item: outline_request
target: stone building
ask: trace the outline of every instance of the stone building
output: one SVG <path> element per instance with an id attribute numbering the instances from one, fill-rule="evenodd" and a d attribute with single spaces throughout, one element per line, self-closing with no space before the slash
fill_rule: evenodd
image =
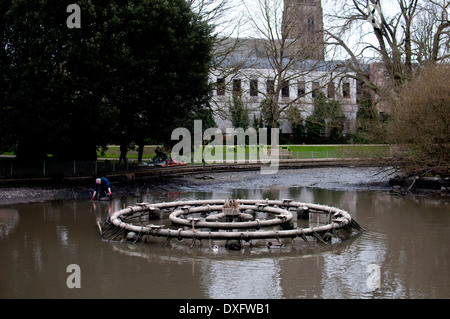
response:
<path id="1" fill-rule="evenodd" d="M 321 0 L 284 0 L 284 9 L 282 31 L 284 32 L 287 39 L 296 40 L 301 47 L 307 48 L 309 52 L 302 58 L 317 60 L 324 60 L 324 36 L 323 11 L 321 3 Z"/>
<path id="2" fill-rule="evenodd" d="M 283 39 L 275 41 L 267 39 L 228 39 L 221 42 L 221 48 L 216 48 L 216 52 L 227 52 L 227 54 L 216 58 L 219 62 L 217 68 L 212 71 L 211 82 L 216 86 L 213 95 L 213 105 L 215 112 L 215 119 L 219 128 L 223 131 L 228 127 L 232 127 L 230 119 L 229 108 L 233 95 L 240 97 L 243 103 L 249 110 L 251 122 L 254 114 L 258 115 L 261 111 L 261 103 L 271 95 L 275 94 L 281 109 L 286 109 L 280 114 L 281 124 L 281 132 L 288 135 L 292 132 L 286 110 L 291 107 L 295 107 L 299 109 L 304 119 L 312 113 L 314 97 L 321 91 L 330 99 L 341 101 L 346 119 L 345 124 L 345 132 L 351 132 L 355 130 L 356 113 L 358 109 L 357 88 L 357 82 L 351 73 L 346 72 L 339 61 L 325 61 L 324 56 L 324 39 L 321 0 L 284 0 L 283 23 L 281 27 Z M 289 50 L 279 50 L 285 52 L 285 56 L 276 56 L 269 54 L 276 48 L 287 43 Z"/>

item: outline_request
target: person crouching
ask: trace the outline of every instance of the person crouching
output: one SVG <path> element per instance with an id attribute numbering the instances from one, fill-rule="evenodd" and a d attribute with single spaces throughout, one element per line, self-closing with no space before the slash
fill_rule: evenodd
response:
<path id="1" fill-rule="evenodd" d="M 96 181 L 92 198 L 93 201 L 95 198 L 97 194 L 99 198 L 102 198 L 108 196 L 106 195 L 111 196 L 111 187 L 110 183 L 106 177 L 100 177 L 102 178 L 97 178 Z"/>

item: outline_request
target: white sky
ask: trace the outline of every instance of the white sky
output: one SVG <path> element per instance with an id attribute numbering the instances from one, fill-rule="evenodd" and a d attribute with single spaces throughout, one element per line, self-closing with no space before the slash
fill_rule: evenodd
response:
<path id="1" fill-rule="evenodd" d="M 227 14 L 226 18 L 232 21 L 231 25 L 225 29 L 225 33 L 229 34 L 231 29 L 236 26 L 237 21 L 244 21 L 243 25 L 239 28 L 239 35 L 234 29 L 233 36 L 238 36 L 242 38 L 249 37 L 259 37 L 254 27 L 249 22 L 245 23 L 245 18 L 248 14 L 245 6 L 252 8 L 252 16 L 258 9 L 258 0 L 229 0 L 229 5 L 233 7 L 229 14 Z M 374 35 L 369 35 L 372 28 L 368 22 L 359 26 L 347 34 L 349 35 L 346 41 L 352 48 L 362 41 L 372 43 L 376 45 L 376 40 Z M 332 25 L 326 16 L 342 6 L 343 1 L 350 1 L 348 0 L 322 0 L 322 5 L 324 13 L 324 25 L 329 31 Z M 396 12 L 397 4 L 397 0 L 380 0 L 383 13 L 385 16 L 389 16 Z M 364 52 L 364 57 L 371 57 L 370 52 Z M 345 58 L 345 56 L 339 54 L 339 58 Z M 271 1 L 281 1 L 279 0 L 268 0 Z"/>

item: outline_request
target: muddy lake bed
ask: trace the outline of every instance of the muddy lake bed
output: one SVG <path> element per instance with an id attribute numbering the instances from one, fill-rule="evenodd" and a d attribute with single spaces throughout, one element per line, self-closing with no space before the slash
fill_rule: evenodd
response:
<path id="1" fill-rule="evenodd" d="M 448 199 L 437 196 L 420 196 L 392 194 L 384 176 L 375 168 L 342 167 L 288 170 L 282 170 L 276 175 L 262 175 L 256 172 L 223 173 L 213 174 L 210 179 L 200 175 L 175 178 L 157 183 L 122 188 L 113 186 L 114 200 L 107 202 L 89 201 L 90 187 L 73 189 L 5 188 L 0 190 L 0 298 L 16 298 L 71 299 L 75 298 L 186 299 L 431 299 L 450 298 L 450 242 L 446 237 L 450 229 L 450 208 Z M 220 242 L 218 252 L 211 249 L 215 243 L 204 240 L 191 247 L 189 241 L 171 240 L 168 246 L 160 237 L 145 243 L 105 241 L 100 237 L 96 222 L 122 207 L 141 202 L 157 203 L 187 199 L 213 199 L 217 198 L 254 199 L 289 199 L 338 207 L 349 212 L 366 230 L 345 241 L 335 241 L 330 245 L 315 244 L 305 246 L 301 239 L 286 240 L 284 249 L 270 250 L 264 242 L 244 243 L 241 251 L 229 251 Z M 68 265 L 78 265 L 81 274 L 79 288 L 68 288 Z M 160 222 L 171 226 L 164 214 Z"/>

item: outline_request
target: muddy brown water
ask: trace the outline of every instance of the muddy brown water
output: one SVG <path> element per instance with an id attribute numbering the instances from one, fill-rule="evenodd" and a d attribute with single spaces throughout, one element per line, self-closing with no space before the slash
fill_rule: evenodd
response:
<path id="1" fill-rule="evenodd" d="M 323 185 L 297 185 L 303 183 L 285 182 L 296 178 L 291 173 L 277 183 L 270 177 L 259 177 L 259 182 L 252 180 L 253 188 L 243 182 L 181 189 L 176 192 L 142 192 L 140 197 L 129 196 L 116 199 L 111 202 L 93 202 L 89 200 L 64 200 L 0 206 L 0 298 L 182 298 L 235 299 L 260 298 L 264 299 L 303 298 L 450 298 L 450 208 L 448 200 L 429 197 L 395 196 L 383 188 L 348 187 L 344 190 L 329 185 L 337 185 L 332 175 L 319 171 Z M 314 243 L 308 246 L 300 239 L 286 241 L 283 249 L 269 250 L 263 242 L 245 243 L 241 251 L 227 251 L 222 244 L 217 253 L 211 249 L 212 243 L 204 240 L 191 248 L 189 240 L 180 241 L 173 239 L 164 247 L 165 240 L 160 238 L 146 243 L 102 241 L 95 221 L 105 218 L 108 213 L 137 202 L 157 202 L 184 199 L 225 198 L 290 198 L 295 200 L 329 205 L 345 209 L 367 230 L 345 241 L 334 240 L 330 246 Z M 79 288 L 68 288 L 68 279 L 73 273 L 67 269 L 70 264 L 79 266 Z M 367 170 L 357 169 L 339 173 L 355 176 L 367 174 Z M 302 172 L 296 179 L 300 181 L 306 172 Z M 167 223 L 167 216 L 163 215 L 162 223 Z"/>

